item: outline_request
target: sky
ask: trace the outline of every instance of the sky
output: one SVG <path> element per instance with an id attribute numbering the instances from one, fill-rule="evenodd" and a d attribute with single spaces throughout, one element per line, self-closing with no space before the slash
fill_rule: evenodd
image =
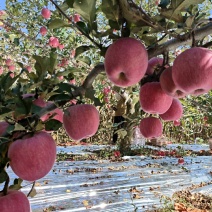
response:
<path id="1" fill-rule="evenodd" d="M 4 9 L 5 7 L 5 0 L 0 0 L 0 10 Z"/>

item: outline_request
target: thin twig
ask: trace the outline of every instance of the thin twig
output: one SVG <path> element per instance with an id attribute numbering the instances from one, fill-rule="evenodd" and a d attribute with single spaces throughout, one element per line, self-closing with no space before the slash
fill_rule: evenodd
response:
<path id="1" fill-rule="evenodd" d="M 10 180 L 9 176 L 8 176 L 5 182 L 3 190 L 3 194 L 6 195 L 7 195 L 8 189 L 8 187 Z"/>
<path id="2" fill-rule="evenodd" d="M 33 190 L 35 186 L 35 180 L 32 184 L 32 186 L 28 194 L 27 195 L 28 198 L 30 194 Z"/>
<path id="3" fill-rule="evenodd" d="M 71 20 L 69 16 L 68 18 L 68 15 L 61 9 L 59 5 L 52 0 L 50 0 L 52 3 L 61 14 L 71 22 L 72 22 L 73 26 L 77 28 L 82 34 L 83 35 L 87 38 L 93 43 L 100 49 L 102 49 L 102 45 L 97 43 L 98 42 L 93 41 L 95 40 L 93 39 L 87 34 L 83 31 L 82 31 L 80 27 Z"/>

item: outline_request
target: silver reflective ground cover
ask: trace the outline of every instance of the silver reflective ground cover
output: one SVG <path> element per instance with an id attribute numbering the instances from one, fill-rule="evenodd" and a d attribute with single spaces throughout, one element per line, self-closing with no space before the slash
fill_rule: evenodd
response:
<path id="1" fill-rule="evenodd" d="M 108 160 L 94 161 L 96 160 L 57 162 L 54 166 L 53 170 L 45 177 L 37 181 L 36 187 L 37 195 L 31 199 L 29 197 L 33 212 L 41 212 L 46 208 L 51 207 L 56 211 L 70 212 L 85 211 L 93 211 L 116 212 L 128 212 L 135 211 L 136 206 L 138 212 L 157 208 L 161 206 L 160 197 L 163 195 L 171 197 L 174 192 L 202 182 L 212 182 L 212 156 L 184 157 L 185 163 L 179 166 L 177 158 L 169 157 L 164 157 L 153 159 L 151 157 L 139 156 L 130 157 L 126 156 L 122 162 L 111 162 Z M 98 149 L 105 148 L 105 146 L 98 146 L 93 145 L 89 146 L 84 146 L 58 147 L 58 152 L 62 151 L 71 154 L 87 154 L 86 149 Z M 208 195 L 212 195 L 212 184 L 210 184 L 194 190 L 190 192 L 200 192 Z M 202 150 L 209 150 L 208 145 L 183 145 L 183 149 Z M 25 187 L 21 190 L 26 194 L 30 189 L 29 182 L 24 182 Z M 178 145 L 168 145 L 168 148 L 176 149 Z M 15 179 L 15 176 L 10 169 L 10 176 Z M 159 148 L 157 147 L 149 147 L 152 148 Z"/>

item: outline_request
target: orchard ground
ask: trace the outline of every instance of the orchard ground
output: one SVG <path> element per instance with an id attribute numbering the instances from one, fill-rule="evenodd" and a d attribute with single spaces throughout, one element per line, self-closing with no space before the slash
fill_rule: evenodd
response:
<path id="1" fill-rule="evenodd" d="M 66 142 L 66 147 L 57 146 L 57 161 L 49 174 L 36 182 L 35 187 L 37 193 L 35 197 L 29 198 L 33 212 L 52 211 L 91 211 L 137 211 L 156 211 L 181 211 L 180 208 L 190 208 L 190 211 L 196 212 L 211 211 L 212 203 L 212 175 L 211 168 L 212 164 L 211 155 L 208 144 L 193 144 L 191 145 L 169 144 L 163 147 L 158 147 L 146 145 L 132 148 L 132 156 L 122 156 L 118 154 L 115 146 L 105 145 L 94 145 L 87 143 L 83 143 L 76 145 Z M 29 182 L 24 181 L 22 191 L 27 194 L 31 188 Z M 183 163 L 179 163 L 179 155 L 184 158 Z M 10 170 L 12 180 L 16 177 Z"/>

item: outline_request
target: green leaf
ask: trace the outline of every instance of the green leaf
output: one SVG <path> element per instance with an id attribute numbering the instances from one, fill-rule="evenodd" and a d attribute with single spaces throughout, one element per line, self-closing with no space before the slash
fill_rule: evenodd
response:
<path id="1" fill-rule="evenodd" d="M 168 9 L 162 7 L 161 14 L 162 15 L 167 18 L 175 21 L 179 23 L 183 23 L 184 21 L 184 17 L 183 19 L 182 13 L 183 11 L 187 12 L 187 10 L 191 5 L 195 5 L 200 4 L 205 0 L 195 0 L 191 2 L 190 0 L 172 0 L 171 5 Z M 167 0 L 163 0 L 165 1 Z"/>
<path id="2" fill-rule="evenodd" d="M 48 58 L 35 55 L 32 57 L 36 60 L 35 67 L 37 76 L 39 76 L 39 80 L 43 80 L 43 79 L 47 72 L 47 67 L 46 67 L 48 63 Z"/>
<path id="3" fill-rule="evenodd" d="M 57 53 L 53 52 L 51 52 L 50 55 L 50 60 L 49 69 L 48 69 L 51 74 L 53 74 L 55 69 L 57 65 L 57 55 L 58 57 Z"/>
<path id="4" fill-rule="evenodd" d="M 23 63 L 19 62 L 16 62 L 16 64 L 18 64 L 23 70 Z"/>
<path id="5" fill-rule="evenodd" d="M 90 27 L 95 20 L 96 14 L 95 16 L 96 12 L 96 0 L 75 0 L 74 5 L 73 3 L 73 7 L 77 13 L 79 13 L 90 25 Z"/>
<path id="6" fill-rule="evenodd" d="M 19 46 L 20 42 L 19 43 L 19 38 L 14 38 L 14 39 L 13 43 L 17 46 Z"/>
<path id="7" fill-rule="evenodd" d="M 21 74 L 18 75 L 13 78 L 10 77 L 10 74 L 13 72 L 9 72 L 1 79 L 0 84 L 1 89 L 3 89 L 5 94 L 6 93 L 8 92 L 8 91 L 15 82 L 20 76 Z"/>
<path id="8" fill-rule="evenodd" d="M 53 74 L 56 66 L 57 64 L 57 52 L 56 54 L 55 50 L 52 50 L 49 57 L 47 57 L 35 55 L 32 57 L 36 60 L 35 67 L 37 76 L 39 77 L 38 80 L 41 81 L 44 79 L 48 71 L 51 74 Z"/>
<path id="9" fill-rule="evenodd" d="M 120 27 L 118 22 L 113 20 L 109 20 L 109 24 L 112 30 L 113 29 L 119 30 L 120 28 Z"/>
<path id="10" fill-rule="evenodd" d="M 105 14 L 108 19 L 112 21 L 116 21 L 118 24 L 119 16 L 119 6 L 116 0 L 109 0 L 105 1 L 102 1 L 101 9 L 104 14 Z"/>
<path id="11" fill-rule="evenodd" d="M 90 33 L 90 29 L 88 27 L 84 22 L 80 21 L 75 24 L 80 28 L 81 32 L 82 30 L 85 34 L 89 34 Z"/>
<path id="12" fill-rule="evenodd" d="M 85 63 L 85 64 L 90 66 L 91 65 L 91 61 L 89 57 L 88 56 L 80 57 L 80 55 L 77 59 L 77 61 L 79 61 L 83 63 Z"/>
<path id="13" fill-rule="evenodd" d="M 63 124 L 59 121 L 54 119 L 52 119 L 48 120 L 45 124 L 45 130 L 48 131 L 57 131 L 62 125 Z"/>
<path id="14" fill-rule="evenodd" d="M 193 22 L 194 24 L 195 16 L 190 16 L 187 18 L 185 23 L 188 28 L 192 28 Z"/>
<path id="15" fill-rule="evenodd" d="M 0 120 L 2 120 L 11 113 L 12 113 L 12 109 L 11 109 L 7 107 L 1 106 L 0 109 Z"/>
<path id="16" fill-rule="evenodd" d="M 170 1 L 171 0 L 161 0 L 159 5 L 158 6 L 162 8 L 165 8 L 169 5 Z"/>
<path id="17" fill-rule="evenodd" d="M 66 94 L 57 94 L 52 96 L 48 99 L 51 101 L 67 101 L 71 99 L 70 95 Z"/>
<path id="18" fill-rule="evenodd" d="M 71 8 L 73 8 L 73 5 L 75 0 L 65 0 L 65 3 Z"/>
<path id="19" fill-rule="evenodd" d="M 6 181 L 8 177 L 8 175 L 6 171 L 5 170 L 1 170 L 0 175 L 0 183 L 2 183 Z"/>
<path id="20" fill-rule="evenodd" d="M 77 47 L 76 50 L 75 57 L 78 58 L 76 57 L 86 51 L 90 50 L 90 49 L 95 47 L 93 46 L 88 46 L 82 45 L 84 46 Z"/>
<path id="21" fill-rule="evenodd" d="M 186 10 L 186 9 L 192 5 L 202 4 L 201 3 L 205 1 L 203 0 L 191 0 L 193 1 L 189 0 L 172 0 L 171 2 L 171 6 L 174 10 L 175 11 L 181 11 L 181 12 Z"/>
<path id="22" fill-rule="evenodd" d="M 54 19 L 53 21 L 52 19 L 48 26 L 49 29 L 55 29 L 63 27 L 70 26 L 68 23 L 61 19 Z"/>
<path id="23" fill-rule="evenodd" d="M 71 84 L 67 83 L 59 83 L 57 86 L 60 88 L 57 90 L 61 91 L 65 91 L 69 93 L 73 90 L 73 88 Z"/>

